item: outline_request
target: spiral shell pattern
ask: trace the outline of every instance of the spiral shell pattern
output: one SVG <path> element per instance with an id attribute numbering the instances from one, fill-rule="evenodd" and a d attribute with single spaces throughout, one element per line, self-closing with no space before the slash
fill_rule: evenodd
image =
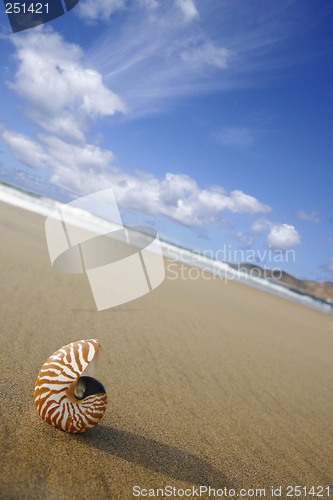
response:
<path id="1" fill-rule="evenodd" d="M 68 432 L 77 433 L 83 432 L 96 425 L 106 412 L 107 396 L 104 388 L 101 383 L 91 377 L 96 367 L 101 348 L 98 339 L 89 339 L 72 343 L 63 347 L 50 356 L 41 369 L 36 380 L 35 391 L 35 402 L 39 415 L 49 424 Z M 86 391 L 86 384 L 90 389 Z"/>

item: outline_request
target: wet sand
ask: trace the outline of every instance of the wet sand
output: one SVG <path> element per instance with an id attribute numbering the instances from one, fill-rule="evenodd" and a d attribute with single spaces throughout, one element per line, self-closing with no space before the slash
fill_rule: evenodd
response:
<path id="1" fill-rule="evenodd" d="M 167 279 L 153 292 L 132 302 L 105 311 L 97 312 L 86 275 L 63 274 L 52 270 L 44 234 L 44 217 L 0 202 L 0 306 L 1 310 L 0 333 L 1 346 L 0 499 L 88 499 L 118 499 L 145 498 L 133 495 L 133 486 L 156 491 L 169 485 L 173 488 L 187 490 L 187 498 L 196 498 L 195 492 L 200 485 L 221 489 L 262 488 L 266 488 L 266 498 L 271 498 L 271 486 L 282 487 L 281 498 L 292 498 L 286 496 L 288 486 L 329 487 L 332 497 L 333 431 L 333 317 L 234 282 L 224 283 L 221 279 L 171 280 L 175 275 L 167 271 Z M 46 424 L 36 413 L 33 396 L 35 380 L 41 366 L 52 353 L 65 344 L 86 338 L 98 338 L 102 346 L 102 355 L 96 375 L 108 392 L 108 409 L 100 425 L 82 435 L 69 435 Z M 321 498 L 328 498 L 326 489 Z"/>

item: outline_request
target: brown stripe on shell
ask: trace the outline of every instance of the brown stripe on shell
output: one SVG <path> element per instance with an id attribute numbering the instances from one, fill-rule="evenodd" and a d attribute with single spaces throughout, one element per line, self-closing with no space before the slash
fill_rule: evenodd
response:
<path id="1" fill-rule="evenodd" d="M 50 356 L 41 369 L 36 380 L 35 393 L 35 402 L 39 415 L 48 423 L 65 431 L 75 433 L 83 432 L 96 425 L 106 412 L 107 398 L 106 393 L 100 393 L 88 396 L 83 399 L 79 400 L 74 396 L 75 386 L 83 372 L 101 348 L 97 339 L 91 339 L 75 342 L 63 347 Z M 91 348 L 94 353 L 91 357 Z"/>

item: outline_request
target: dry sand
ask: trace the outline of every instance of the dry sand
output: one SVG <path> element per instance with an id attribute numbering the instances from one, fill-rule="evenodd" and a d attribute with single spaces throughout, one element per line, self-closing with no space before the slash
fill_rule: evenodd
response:
<path id="1" fill-rule="evenodd" d="M 330 486 L 332 497 L 333 435 L 333 317 L 234 282 L 225 283 L 220 280 L 167 280 L 153 292 L 137 300 L 112 309 L 97 312 L 86 275 L 62 274 L 52 270 L 45 241 L 43 217 L 0 202 L 1 321 L 0 326 L 1 354 L 1 461 L 0 498 L 6 499 L 134 499 L 133 486 L 154 490 L 168 486 L 186 489 L 203 485 L 222 488 L 266 488 L 266 498 L 271 498 L 271 486 L 283 488 L 281 498 L 286 498 L 286 486 Z M 99 425 L 82 435 L 69 435 L 46 424 L 36 413 L 33 396 L 35 380 L 41 366 L 52 353 L 63 345 L 84 338 L 99 338 L 103 351 L 96 376 L 106 388 L 109 402 L 107 412 Z"/>

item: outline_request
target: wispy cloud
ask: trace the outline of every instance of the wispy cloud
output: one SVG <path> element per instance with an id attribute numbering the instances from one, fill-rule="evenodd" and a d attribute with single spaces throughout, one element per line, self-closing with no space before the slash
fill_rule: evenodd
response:
<path id="1" fill-rule="evenodd" d="M 229 234 L 235 239 L 241 243 L 242 243 L 242 248 L 245 249 L 251 248 L 253 244 L 256 240 L 256 237 L 253 235 L 244 234 L 242 231 L 238 230 L 234 230 Z"/>
<path id="2" fill-rule="evenodd" d="M 330 258 L 328 262 L 325 264 L 321 266 L 320 267 L 327 271 L 331 273 L 333 273 L 333 258 Z"/>
<path id="3" fill-rule="evenodd" d="M 148 113 L 164 106 L 168 98 L 189 95 L 196 91 L 196 84 L 212 86 L 211 76 L 217 72 L 225 70 L 233 53 L 220 43 L 212 39 L 200 29 L 194 29 L 192 23 L 185 24 L 174 9 L 159 11 L 147 16 L 142 15 L 137 18 L 134 27 L 130 19 L 123 27 L 121 34 L 116 39 L 112 34 L 104 36 L 94 45 L 88 54 L 96 67 L 104 76 L 107 83 L 128 102 L 133 111 L 133 115 Z"/>
<path id="4" fill-rule="evenodd" d="M 218 142 L 223 145 L 238 149 L 245 149 L 250 147 L 255 143 L 256 132 L 248 128 L 240 127 L 225 127 L 220 131 L 213 134 L 213 138 Z"/>
<path id="5" fill-rule="evenodd" d="M 267 229 L 271 227 L 272 227 L 273 223 L 268 220 L 264 217 L 260 219 L 255 221 L 254 221 L 251 227 L 252 231 L 255 233 L 261 233 Z"/>
<path id="6" fill-rule="evenodd" d="M 320 218 L 317 216 L 317 212 L 313 211 L 309 214 L 308 214 L 302 209 L 296 213 L 296 216 L 302 220 L 308 221 L 316 224 L 320 224 L 321 222 Z"/>
<path id="7" fill-rule="evenodd" d="M 225 48 L 221 47 L 217 47 L 210 41 L 197 43 L 199 42 L 197 40 L 193 40 L 193 46 L 189 43 L 187 49 L 180 53 L 180 58 L 190 67 L 194 69 L 199 69 L 210 66 L 218 68 L 226 68 L 229 55 L 229 51 Z"/>
<path id="8" fill-rule="evenodd" d="M 277 3 L 250 3 L 246 0 L 236 0 L 231 4 L 210 0 L 198 3 L 198 8 L 192 0 L 178 0 L 171 2 L 160 2 L 152 9 L 136 9 L 135 15 L 122 16 L 122 25 L 115 31 L 113 26 L 95 42 L 89 54 L 96 67 L 105 77 L 108 84 L 129 103 L 133 111 L 133 115 L 155 111 L 167 105 L 168 98 L 248 86 L 253 84 L 256 74 L 265 74 L 272 78 L 272 71 L 299 60 L 299 58 L 290 58 L 290 51 L 285 50 L 292 39 L 298 37 L 310 27 L 310 22 L 306 21 L 307 9 L 301 9 L 298 0 L 290 0 Z M 101 0 L 94 0 L 90 5 L 98 6 Z M 120 8 L 127 5 L 127 1 L 120 1 Z M 186 19 L 196 22 L 184 22 L 184 15 Z M 88 1 L 84 2 L 79 4 L 85 6 Z"/>

